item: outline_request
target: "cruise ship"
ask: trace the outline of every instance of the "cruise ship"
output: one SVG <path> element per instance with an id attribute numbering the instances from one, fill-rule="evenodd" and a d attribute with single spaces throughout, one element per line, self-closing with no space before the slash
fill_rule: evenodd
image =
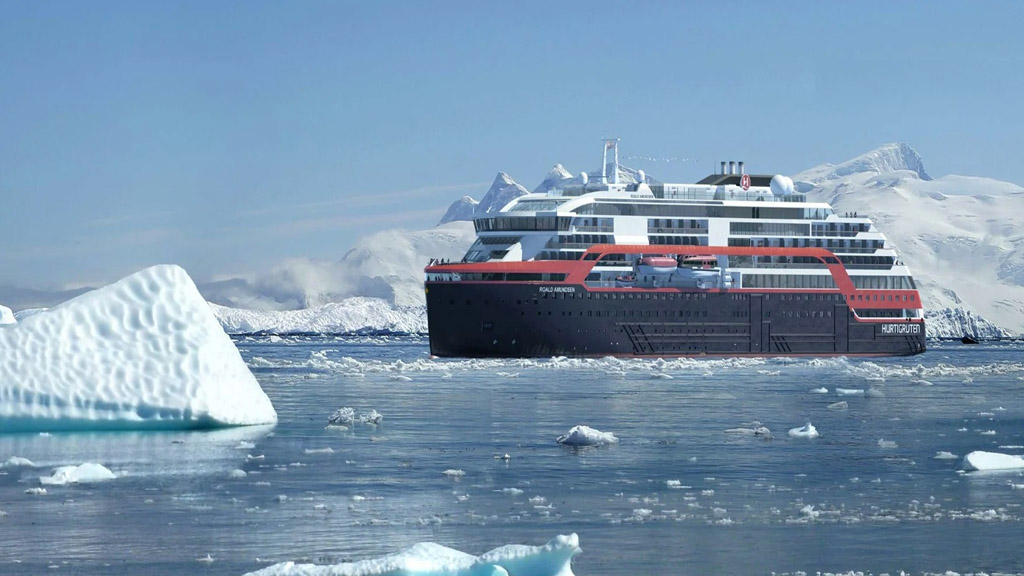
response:
<path id="1" fill-rule="evenodd" d="M 722 162 L 719 170 L 695 184 L 659 183 L 638 170 L 632 178 L 620 177 L 617 139 L 605 140 L 601 176 L 588 177 L 585 172 L 567 184 L 543 194 L 524 194 L 498 211 L 474 219 L 477 239 L 460 262 L 432 261 L 424 270 L 431 354 L 443 357 L 494 357 L 609 356 L 662 357 L 716 355 L 739 356 L 881 356 L 918 354 L 926 351 L 922 303 L 912 275 L 892 245 L 866 215 L 836 213 L 828 203 L 808 201 L 784 175 L 746 174 L 743 162 Z"/>

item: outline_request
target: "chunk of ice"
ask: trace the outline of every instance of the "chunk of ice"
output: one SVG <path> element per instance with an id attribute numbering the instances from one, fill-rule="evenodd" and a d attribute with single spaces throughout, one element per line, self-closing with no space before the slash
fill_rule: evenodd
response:
<path id="1" fill-rule="evenodd" d="M 814 438 L 819 436 L 818 432 L 812 424 L 808 422 L 805 426 L 791 429 L 788 432 L 789 436 L 800 438 Z"/>
<path id="2" fill-rule="evenodd" d="M 556 441 L 561 444 L 571 446 L 602 446 L 617 443 L 618 439 L 613 433 L 605 432 L 583 425 L 578 425 L 571 428 L 567 434 L 559 436 Z"/>
<path id="3" fill-rule="evenodd" d="M 61 485 L 83 483 L 90 483 L 110 480 L 116 477 L 111 471 L 102 465 L 97 463 L 84 463 L 79 466 L 65 466 L 57 468 L 51 476 L 39 478 L 41 484 L 46 485 Z"/>

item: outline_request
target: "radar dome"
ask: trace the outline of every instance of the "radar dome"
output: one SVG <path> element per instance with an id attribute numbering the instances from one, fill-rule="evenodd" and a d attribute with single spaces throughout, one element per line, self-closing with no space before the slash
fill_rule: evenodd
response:
<path id="1" fill-rule="evenodd" d="M 794 193 L 794 182 L 789 178 L 782 175 L 776 175 L 771 178 L 770 185 L 772 193 L 776 196 L 786 196 Z"/>
<path id="2" fill-rule="evenodd" d="M 637 178 L 639 183 L 645 183 L 646 181 L 646 177 L 645 172 L 641 169 L 637 171 Z"/>
<path id="3" fill-rule="evenodd" d="M 589 181 L 589 176 L 587 172 L 581 172 L 580 174 L 580 178 L 581 182 L 583 185 L 587 185 Z"/>

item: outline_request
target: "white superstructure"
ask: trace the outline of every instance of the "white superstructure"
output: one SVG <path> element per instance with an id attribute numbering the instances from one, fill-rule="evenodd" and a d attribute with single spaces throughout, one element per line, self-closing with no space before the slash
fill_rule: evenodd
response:
<path id="1" fill-rule="evenodd" d="M 617 140 L 607 140 L 603 154 L 614 157 L 596 183 L 583 175 L 572 184 L 543 194 L 528 194 L 513 200 L 498 213 L 474 220 L 478 238 L 464 257 L 466 262 L 549 260 L 580 260 L 588 247 L 597 244 L 637 245 L 750 246 L 769 248 L 824 248 L 834 253 L 847 269 L 857 289 L 914 290 L 915 286 L 909 270 L 900 260 L 896 250 L 864 214 L 837 214 L 828 203 L 808 202 L 805 195 L 794 192 L 791 180 L 782 176 L 745 174 L 743 162 L 722 162 L 720 171 L 694 184 L 665 184 L 652 181 L 639 172 L 637 182 L 619 182 Z M 830 289 L 836 287 L 827 268 L 818 260 L 781 254 L 769 256 L 717 256 L 724 286 L 766 289 Z M 609 285 L 636 271 L 636 255 L 618 257 L 602 257 L 587 280 L 590 285 Z"/>

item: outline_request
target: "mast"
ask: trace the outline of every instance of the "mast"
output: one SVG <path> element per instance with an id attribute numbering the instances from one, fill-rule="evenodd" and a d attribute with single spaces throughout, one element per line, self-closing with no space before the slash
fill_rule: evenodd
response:
<path id="1" fill-rule="evenodd" d="M 613 165 L 612 184 L 619 184 L 619 166 L 618 143 L 619 139 L 615 138 L 606 138 L 604 141 L 601 176 L 601 184 L 607 184 L 607 158 L 609 149 L 613 150 Z"/>

